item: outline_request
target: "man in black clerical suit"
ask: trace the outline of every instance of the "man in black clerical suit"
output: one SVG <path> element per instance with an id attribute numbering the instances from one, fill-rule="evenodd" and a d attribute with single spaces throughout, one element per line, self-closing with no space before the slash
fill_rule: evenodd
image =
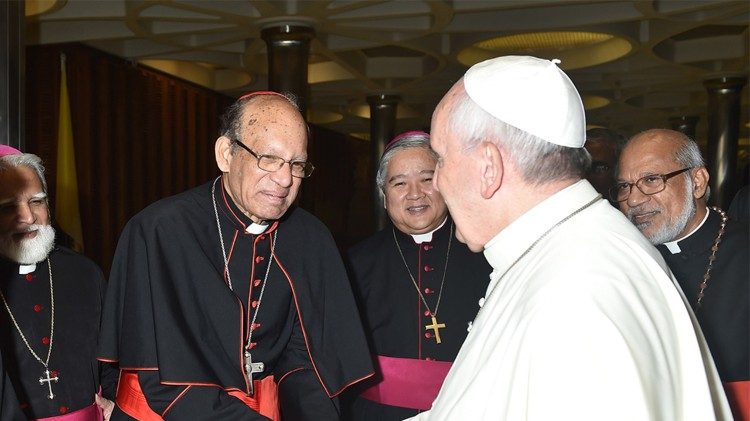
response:
<path id="1" fill-rule="evenodd" d="M 221 135 L 215 143 L 215 159 L 222 174 L 204 185 L 152 204 L 128 222 L 118 243 L 107 293 L 100 342 L 99 359 L 119 362 L 121 373 L 113 420 L 133 419 L 146 420 L 331 420 L 340 418 L 337 396 L 349 386 L 372 375 L 372 365 L 345 269 L 330 232 L 316 217 L 293 205 L 303 179 L 313 174 L 313 165 L 307 161 L 308 127 L 292 100 L 276 92 L 255 92 L 239 98 L 224 114 Z"/>
<path id="2" fill-rule="evenodd" d="M 117 372 L 106 364 L 102 368 L 95 358 L 96 344 L 105 285 L 101 270 L 89 259 L 68 249 L 54 245 L 55 232 L 51 225 L 46 183 L 40 158 L 32 154 L 26 154 L 7 146 L 0 145 L 0 302 L 0 343 L 4 364 L 18 399 L 16 403 L 28 418 L 51 420 L 58 418 L 92 421 L 101 419 L 101 412 L 95 400 L 111 410 L 111 402 L 96 396 L 102 384 L 106 396 L 113 395 Z"/>
<path id="3" fill-rule="evenodd" d="M 750 421 L 750 265 L 747 225 L 734 220 L 718 207 L 707 208 L 707 190 L 709 175 L 697 144 L 680 132 L 662 129 L 653 129 L 638 134 L 628 142 L 620 156 L 616 186 L 611 191 L 611 198 L 619 202 L 621 210 L 660 251 L 677 279 L 700 324 L 726 391 L 736 419 Z"/>
<path id="4" fill-rule="evenodd" d="M 429 408 L 441 385 L 467 334 L 467 328 L 479 309 L 478 300 L 484 295 L 491 270 L 483 255 L 471 252 L 466 245 L 456 240 L 454 225 L 441 194 L 433 187 L 432 179 L 437 159 L 430 146 L 429 134 L 422 132 L 407 132 L 396 137 L 387 146 L 379 164 L 376 180 L 391 223 L 384 229 L 352 248 L 348 254 L 348 264 L 372 350 L 376 357 L 377 376 L 361 388 L 348 406 L 349 418 L 355 420 L 401 420 Z"/>

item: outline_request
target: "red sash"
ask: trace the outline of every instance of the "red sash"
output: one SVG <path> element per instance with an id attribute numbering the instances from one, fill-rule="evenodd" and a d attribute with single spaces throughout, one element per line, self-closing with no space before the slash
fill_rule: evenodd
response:
<path id="1" fill-rule="evenodd" d="M 95 403 L 94 404 L 72 412 L 63 415 L 38 419 L 33 421 L 100 421 L 103 419 L 101 411 Z"/>
<path id="2" fill-rule="evenodd" d="M 435 361 L 377 356 L 377 361 L 383 381 L 363 391 L 360 395 L 369 400 L 386 405 L 422 410 L 428 410 L 435 399 L 452 364 L 451 362 Z"/>
<path id="3" fill-rule="evenodd" d="M 750 421 L 750 381 L 736 381 L 724 383 L 725 390 L 736 421 Z"/>
<path id="4" fill-rule="evenodd" d="M 116 403 L 121 410 L 128 415 L 140 421 L 163 421 L 162 417 L 151 409 L 140 387 L 136 371 L 128 371 L 122 370 L 117 392 Z M 255 396 L 250 397 L 239 391 L 231 391 L 227 393 L 238 399 L 257 412 L 275 421 L 280 421 L 278 402 L 278 390 L 272 375 L 263 379 L 254 381 Z"/>

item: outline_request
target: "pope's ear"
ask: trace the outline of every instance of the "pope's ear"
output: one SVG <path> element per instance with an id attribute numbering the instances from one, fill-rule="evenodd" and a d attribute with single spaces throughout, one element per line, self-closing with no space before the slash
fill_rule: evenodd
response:
<path id="1" fill-rule="evenodd" d="M 488 199 L 492 197 L 499 188 L 502 183 L 503 171 L 503 165 L 502 156 L 498 147 L 494 143 L 488 142 L 482 142 L 478 147 L 478 162 L 480 166 L 480 174 L 481 180 L 480 184 L 481 194 L 484 199 Z"/>
<path id="2" fill-rule="evenodd" d="M 700 199 L 705 197 L 710 177 L 708 172 L 705 167 L 699 167 L 693 172 L 692 177 L 694 187 L 693 190 L 693 195 L 695 199 Z"/>
<path id="3" fill-rule="evenodd" d="M 232 157 L 232 147 L 230 139 L 225 136 L 221 136 L 216 140 L 215 147 L 215 156 L 218 168 L 224 173 L 229 172 L 229 169 Z"/>

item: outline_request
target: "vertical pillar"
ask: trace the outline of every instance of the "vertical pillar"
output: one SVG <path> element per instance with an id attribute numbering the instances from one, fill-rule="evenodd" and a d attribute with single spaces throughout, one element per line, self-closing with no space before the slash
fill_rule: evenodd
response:
<path id="1" fill-rule="evenodd" d="M 395 133 L 395 129 L 397 106 L 400 99 L 397 95 L 380 94 L 367 96 L 367 101 L 370 106 L 370 131 L 371 153 L 373 169 L 373 176 L 377 173 L 378 163 L 388 141 L 394 137 Z M 380 197 L 380 192 L 373 180 L 373 194 L 375 207 L 374 212 L 375 226 L 378 231 L 385 227 L 387 216 Z"/>
<path id="2" fill-rule="evenodd" d="M 696 137 L 696 128 L 699 117 L 697 116 L 678 116 L 669 118 L 669 122 L 672 129 L 680 132 L 692 139 L 697 141 Z"/>
<path id="3" fill-rule="evenodd" d="M 9 0 L 0 2 L 0 144 L 10 145 L 21 150 L 24 150 L 24 134 L 25 80 L 25 0 Z"/>
<path id="4" fill-rule="evenodd" d="M 736 174 L 739 132 L 740 100 L 740 93 L 743 86 L 746 82 L 746 77 L 742 76 L 735 77 L 723 77 L 703 81 L 708 93 L 708 156 L 707 163 L 710 173 L 711 202 L 726 209 L 736 190 Z"/>
<path id="5" fill-rule="evenodd" d="M 302 114 L 306 118 L 308 95 L 308 62 L 311 40 L 315 35 L 314 29 L 306 26 L 281 25 L 263 28 L 261 34 L 262 39 L 266 42 L 268 54 L 269 89 L 275 91 L 288 92 L 296 96 L 298 106 Z"/>

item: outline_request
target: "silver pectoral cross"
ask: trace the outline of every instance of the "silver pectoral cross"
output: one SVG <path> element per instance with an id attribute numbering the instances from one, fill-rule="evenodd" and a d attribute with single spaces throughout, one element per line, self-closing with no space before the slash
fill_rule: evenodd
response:
<path id="1" fill-rule="evenodd" d="M 53 395 L 51 384 L 53 381 L 57 383 L 59 378 L 56 374 L 53 378 L 49 369 L 45 369 L 44 373 L 39 379 L 39 384 L 44 386 L 44 383 L 47 383 L 49 393 L 47 397 L 50 399 L 54 399 L 54 393 Z"/>
<path id="2" fill-rule="evenodd" d="M 248 379 L 250 396 L 254 395 L 253 374 L 258 373 L 262 373 L 264 370 L 264 362 L 259 362 L 253 363 L 251 353 L 247 350 L 245 350 L 244 355 L 244 367 L 246 375 Z"/>

